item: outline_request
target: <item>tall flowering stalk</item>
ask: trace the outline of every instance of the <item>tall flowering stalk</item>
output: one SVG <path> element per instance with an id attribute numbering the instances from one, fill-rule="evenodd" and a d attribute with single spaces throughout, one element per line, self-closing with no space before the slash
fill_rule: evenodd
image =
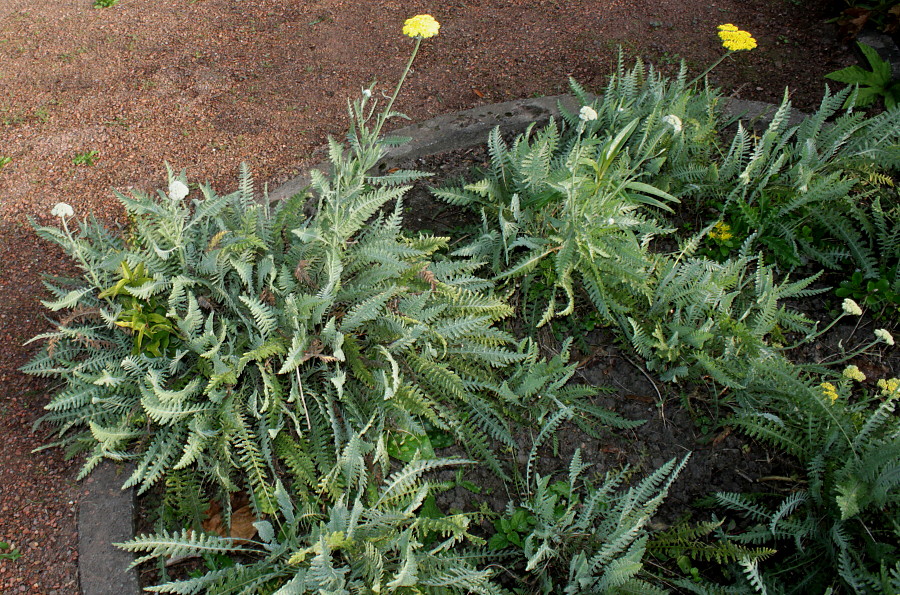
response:
<path id="1" fill-rule="evenodd" d="M 391 113 L 392 107 L 402 87 L 420 48 L 422 40 L 438 35 L 440 24 L 431 15 L 421 14 L 405 20 L 402 32 L 415 40 L 415 46 L 403 72 L 397 84 L 386 108 L 378 118 L 373 133 L 373 137 L 377 138 L 384 124 Z"/>
<path id="2" fill-rule="evenodd" d="M 717 66 L 726 58 L 737 51 L 749 51 L 757 47 L 757 41 L 753 38 L 751 33 L 741 30 L 733 24 L 723 24 L 718 26 L 718 34 L 723 46 L 728 51 L 710 66 L 701 74 L 694 78 L 688 85 L 692 85 L 703 78 Z"/>
<path id="3" fill-rule="evenodd" d="M 68 225 L 68 220 L 75 216 L 75 212 L 72 206 L 64 202 L 58 202 L 51 210 L 51 215 L 60 218 L 62 227 L 62 234 L 58 229 L 48 228 L 44 228 L 47 233 L 54 236 L 53 241 L 55 241 L 68 250 L 77 260 L 82 268 L 91 278 L 95 283 L 99 283 L 99 279 L 83 251 L 82 243 L 74 236 Z"/>

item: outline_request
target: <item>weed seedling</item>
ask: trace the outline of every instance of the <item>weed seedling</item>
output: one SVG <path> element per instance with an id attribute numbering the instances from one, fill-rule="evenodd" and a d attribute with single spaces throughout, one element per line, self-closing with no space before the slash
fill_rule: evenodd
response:
<path id="1" fill-rule="evenodd" d="M 73 165 L 79 166 L 83 165 L 88 166 L 92 166 L 95 164 L 98 157 L 98 153 L 96 150 L 92 150 L 84 153 L 79 153 L 75 155 L 72 159 Z"/>
<path id="2" fill-rule="evenodd" d="M 22 554 L 18 548 L 14 548 L 8 543 L 0 540 L 0 560 L 8 559 L 14 561 L 22 557 Z"/>

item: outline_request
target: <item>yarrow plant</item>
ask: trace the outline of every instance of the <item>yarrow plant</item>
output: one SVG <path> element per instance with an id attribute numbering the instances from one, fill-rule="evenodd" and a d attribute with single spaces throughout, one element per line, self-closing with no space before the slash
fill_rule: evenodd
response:
<path id="1" fill-rule="evenodd" d="M 74 216 L 74 210 L 68 203 L 60 202 L 55 205 L 51 211 L 51 215 L 64 219 Z"/>
<path id="2" fill-rule="evenodd" d="M 900 391 L 900 379 L 896 378 L 892 378 L 888 379 L 879 379 L 877 382 L 877 386 L 881 391 L 883 396 L 891 396 Z"/>
<path id="3" fill-rule="evenodd" d="M 864 382 L 866 378 L 865 374 L 855 365 L 849 365 L 842 371 L 842 376 L 848 379 L 853 380 L 859 382 Z"/>
<path id="4" fill-rule="evenodd" d="M 890 346 L 894 346 L 895 342 L 893 337 L 887 329 L 882 328 L 880 329 L 876 329 L 874 332 L 875 337 L 880 341 L 884 342 Z"/>
<path id="5" fill-rule="evenodd" d="M 171 200 L 176 201 L 181 201 L 189 194 L 189 190 L 186 184 L 185 184 L 179 180 L 173 180 L 169 186 L 168 195 Z"/>
<path id="6" fill-rule="evenodd" d="M 123 234 L 82 222 L 80 235 L 66 225 L 76 210 L 62 202 L 51 210 L 60 227 L 38 230 L 81 262 L 85 278 L 47 282 L 56 299 L 44 304 L 61 314 L 44 350 L 23 370 L 63 381 L 44 420 L 60 428 L 60 444 L 90 450 L 84 474 L 105 457 L 137 464 L 127 483 L 145 489 L 164 483 L 165 499 L 178 505 L 156 533 L 121 545 L 139 559 L 228 554 L 241 556 L 241 564 L 149 590 L 178 593 L 552 593 L 662 592 L 661 585 L 699 592 L 783 592 L 778 584 L 802 585 L 811 592 L 861 592 L 854 585 L 874 585 L 879 563 L 896 577 L 884 591 L 900 593 L 900 566 L 892 543 L 899 454 L 895 412 L 900 379 L 869 379 L 856 365 L 841 366 L 879 343 L 895 344 L 888 329 L 876 329 L 869 345 L 817 366 L 796 366 L 781 343 L 790 335 L 808 343 L 828 330 L 782 304 L 816 294 L 811 278 L 790 282 L 753 249 L 756 228 L 723 209 L 673 253 L 664 252 L 675 231 L 664 214 L 689 197 L 710 204 L 718 192 L 744 192 L 778 167 L 756 167 L 750 152 L 769 145 L 779 127 L 756 143 L 741 126 L 725 161 L 718 90 L 689 82 L 685 65 L 674 82 L 640 64 L 627 73 L 621 63 L 605 94 L 590 96 L 573 81 L 580 109 L 507 143 L 497 129 L 488 140 L 492 168 L 482 181 L 434 193 L 449 202 L 481 211 L 481 236 L 450 254 L 451 239 L 401 229 L 403 194 L 425 173 L 400 170 L 374 174 L 389 142 L 380 136 L 423 40 L 438 35 L 441 24 L 423 13 L 405 21 L 402 33 L 415 41 L 411 56 L 384 110 L 371 85 L 350 106 L 349 147 L 329 138 L 330 173 L 312 172 L 310 189 L 319 202 L 312 217 L 304 218 L 305 194 L 273 206 L 260 199 L 245 168 L 237 192 L 224 197 L 169 172 L 168 187 L 154 196 L 121 196 L 130 224 Z M 544 361 L 538 338 L 518 340 L 501 321 L 517 314 L 525 333 L 561 320 L 552 329 L 594 328 L 563 320 L 571 315 L 623 334 L 648 370 L 664 381 L 688 378 L 717 386 L 718 401 L 730 407 L 735 428 L 776 445 L 802 463 L 808 477 L 769 515 L 770 496 L 717 495 L 722 507 L 749 514 L 736 535 L 715 534 L 728 542 L 704 560 L 739 564 L 734 589 L 707 589 L 695 573 L 689 586 L 642 565 L 655 540 L 649 521 L 686 460 L 669 462 L 642 481 L 626 486 L 627 470 L 589 478 L 579 449 L 571 459 L 567 483 L 541 454 L 573 425 L 593 437 L 603 424 L 630 428 L 587 400 L 596 389 L 566 383 L 575 373 L 567 340 L 558 356 Z M 512 494 L 494 535 L 476 515 L 445 513 L 433 472 L 479 464 L 493 470 Z M 247 493 L 258 537 L 244 544 L 200 531 L 203 507 L 214 497 L 229 517 L 232 493 Z M 726 55 L 757 47 L 750 34 L 729 23 L 718 28 Z M 440 449 L 455 443 L 475 459 L 441 458 Z M 699 250 L 705 238 L 717 244 L 725 263 Z M 847 298 L 838 317 L 862 315 L 860 304 Z M 527 458 L 518 449 L 526 430 L 536 435 Z M 814 186 L 816 170 L 794 184 L 805 193 Z"/>
<path id="7" fill-rule="evenodd" d="M 677 116 L 673 114 L 669 114 L 662 118 L 663 122 L 670 125 L 673 129 L 674 133 L 681 133 L 683 125 L 681 119 Z"/>
<path id="8" fill-rule="evenodd" d="M 580 109 L 579 114 L 579 119 L 585 122 L 597 120 L 598 114 L 591 106 L 585 105 Z"/>
<path id="9" fill-rule="evenodd" d="M 405 68 L 385 109 L 377 119 L 373 128 L 372 138 L 378 137 L 387 119 L 393 116 L 400 115 L 392 111 L 393 106 L 417 55 L 423 39 L 437 36 L 441 24 L 430 15 L 422 14 L 406 20 L 403 27 L 403 34 L 415 39 L 415 45 Z M 364 107 L 366 101 L 372 97 L 372 89 L 363 89 L 364 102 L 360 107 Z"/>
<path id="10" fill-rule="evenodd" d="M 727 241 L 733 237 L 730 226 L 723 222 L 717 222 L 708 233 L 709 237 L 718 241 Z"/>
<path id="11" fill-rule="evenodd" d="M 830 399 L 832 403 L 836 402 L 839 396 L 837 389 L 833 383 L 829 382 L 824 382 L 819 385 L 824 395 Z"/>

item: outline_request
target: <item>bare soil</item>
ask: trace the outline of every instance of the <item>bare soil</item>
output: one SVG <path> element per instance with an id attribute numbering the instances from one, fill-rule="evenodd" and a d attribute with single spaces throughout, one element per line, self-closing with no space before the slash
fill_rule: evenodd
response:
<path id="1" fill-rule="evenodd" d="M 591 90 L 601 90 L 621 45 L 629 61 L 639 56 L 673 72 L 682 58 L 696 74 L 722 55 L 714 26 L 728 21 L 754 33 L 760 48 L 731 56 L 710 75 L 710 80 L 738 98 L 778 102 L 788 86 L 795 107 L 813 109 L 825 88 L 823 74 L 856 62 L 825 19 L 832 16 L 819 0 L 468 0 L 449 1 L 361 0 L 122 0 L 113 8 L 93 9 L 90 0 L 2 0 L 0 8 L 0 156 L 12 159 L 0 172 L 0 341 L 0 437 L 0 538 L 22 551 L 19 560 L 0 559 L 0 593 L 72 594 L 78 592 L 76 513 L 81 488 L 75 480 L 80 461 L 65 461 L 57 449 L 32 452 L 50 439 L 45 430 L 31 431 L 54 387 L 17 372 L 37 348 L 24 342 L 48 327 L 41 304 L 41 273 L 73 273 L 71 262 L 36 238 L 27 219 L 50 222 L 50 210 L 60 200 L 71 204 L 78 215 L 118 221 L 122 214 L 112 191 L 151 190 L 165 186 L 165 161 L 224 192 L 234 187 L 240 162 L 248 162 L 259 181 L 277 186 L 314 161 L 327 135 L 340 136 L 347 127 L 345 102 L 374 80 L 391 89 L 407 59 L 413 42 L 399 33 L 405 18 L 428 11 L 442 23 L 441 35 L 425 42 L 397 107 L 415 121 L 483 104 L 566 91 L 569 75 Z M 615 382 L 629 366 L 619 363 L 608 371 Z M 662 420 L 652 405 L 646 415 Z M 654 395 L 649 384 L 638 396 Z"/>

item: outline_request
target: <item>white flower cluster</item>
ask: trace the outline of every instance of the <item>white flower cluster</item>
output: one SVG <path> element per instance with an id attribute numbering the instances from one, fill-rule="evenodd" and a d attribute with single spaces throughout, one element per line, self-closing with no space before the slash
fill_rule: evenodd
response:
<path id="1" fill-rule="evenodd" d="M 672 126 L 674 133 L 680 133 L 682 130 L 682 123 L 681 119 L 677 116 L 673 114 L 670 114 L 663 117 L 662 120 L 665 123 Z"/>
<path id="2" fill-rule="evenodd" d="M 189 189 L 186 184 L 178 180 L 174 180 L 169 184 L 168 195 L 172 201 L 181 201 L 188 195 Z"/>
<path id="3" fill-rule="evenodd" d="M 51 211 L 51 215 L 62 218 L 72 217 L 74 214 L 74 210 L 68 203 L 60 202 L 55 205 Z"/>
<path id="4" fill-rule="evenodd" d="M 886 329 L 881 328 L 874 331 L 874 334 L 877 339 L 891 346 L 895 345 L 894 339 L 890 332 Z"/>
<path id="5" fill-rule="evenodd" d="M 579 118 L 584 122 L 597 120 L 598 116 L 597 112 L 593 108 L 589 106 L 585 105 L 580 110 L 579 114 Z"/>
<path id="6" fill-rule="evenodd" d="M 862 315 L 862 311 L 859 305 L 853 300 L 849 298 L 845 298 L 842 304 L 842 308 L 843 312 L 849 315 L 860 316 Z"/>

